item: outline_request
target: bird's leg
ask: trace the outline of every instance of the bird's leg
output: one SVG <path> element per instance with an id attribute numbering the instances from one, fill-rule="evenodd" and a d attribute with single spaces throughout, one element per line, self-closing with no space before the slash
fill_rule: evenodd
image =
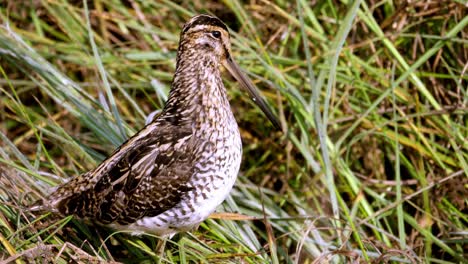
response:
<path id="1" fill-rule="evenodd" d="M 162 262 L 161 261 L 164 257 L 164 252 L 167 240 L 169 237 L 167 235 L 162 235 L 157 243 L 156 248 L 156 253 L 159 258 L 158 260 L 158 264 Z"/>

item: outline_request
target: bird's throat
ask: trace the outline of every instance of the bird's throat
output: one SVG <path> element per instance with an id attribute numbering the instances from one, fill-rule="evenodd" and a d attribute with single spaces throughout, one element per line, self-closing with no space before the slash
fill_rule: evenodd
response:
<path id="1" fill-rule="evenodd" d="M 186 54 L 178 57 L 177 67 L 170 93 L 164 112 L 169 115 L 183 116 L 196 122 L 200 126 L 204 123 L 211 123 L 233 117 L 231 111 L 225 88 L 221 78 L 220 64 L 219 59 L 208 54 Z"/>

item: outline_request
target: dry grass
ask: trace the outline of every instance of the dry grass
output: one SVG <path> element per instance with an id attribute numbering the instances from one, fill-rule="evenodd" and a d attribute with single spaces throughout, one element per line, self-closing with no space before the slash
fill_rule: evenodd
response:
<path id="1" fill-rule="evenodd" d="M 221 2 L 183 1 L 88 1 L 88 9 L 79 1 L 9 1 L 0 6 L 0 132 L 0 259 L 24 264 L 32 260 L 62 263 L 116 262 L 285 263 L 397 263 L 461 263 L 467 258 L 468 118 L 468 57 L 467 4 L 462 1 L 357 1 L 346 4 L 342 1 L 225 1 Z M 250 216 L 242 219 L 212 219 L 205 221 L 197 231 L 180 235 L 169 241 L 162 259 L 154 252 L 158 239 L 150 236 L 134 237 L 66 218 L 33 214 L 23 209 L 63 180 L 93 168 L 126 138 L 143 126 L 147 114 L 162 107 L 171 82 L 180 28 L 189 17 L 199 13 L 213 13 L 227 23 L 233 33 L 234 55 L 262 91 L 282 120 L 285 133 L 276 132 L 231 80 L 227 78 L 232 107 L 240 125 L 244 146 L 244 159 L 236 188 L 220 210 Z"/>

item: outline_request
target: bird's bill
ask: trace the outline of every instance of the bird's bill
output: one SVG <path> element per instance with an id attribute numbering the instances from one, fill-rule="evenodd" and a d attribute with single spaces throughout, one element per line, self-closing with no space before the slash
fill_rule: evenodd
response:
<path id="1" fill-rule="evenodd" d="M 245 75 L 237 64 L 230 58 L 229 58 L 223 63 L 225 67 L 230 73 L 240 84 L 249 94 L 249 95 L 256 105 L 258 105 L 260 108 L 271 122 L 277 129 L 282 130 L 278 119 L 273 113 L 268 106 L 266 102 L 260 94 L 260 93 L 250 79 Z"/>

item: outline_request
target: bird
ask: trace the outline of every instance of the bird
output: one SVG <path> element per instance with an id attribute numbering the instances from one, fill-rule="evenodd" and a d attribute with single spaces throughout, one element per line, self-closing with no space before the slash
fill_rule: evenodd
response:
<path id="1" fill-rule="evenodd" d="M 160 114 L 147 125 L 120 146 L 96 168 L 78 176 L 59 186 L 47 197 L 39 201 L 30 208 L 34 211 L 43 210 L 57 213 L 65 216 L 72 215 L 79 219 L 87 220 L 119 230 L 125 230 L 137 235 L 146 233 L 162 236 L 171 236 L 177 233 L 191 231 L 207 218 L 227 197 L 235 182 L 240 168 L 242 152 L 241 138 L 238 126 L 230 106 L 221 75 L 223 67 L 234 77 L 265 114 L 275 127 L 281 127 L 278 120 L 251 81 L 242 71 L 232 58 L 230 36 L 227 26 L 215 16 L 202 14 L 193 17 L 182 27 L 176 59 L 176 68 L 168 98 Z"/>

